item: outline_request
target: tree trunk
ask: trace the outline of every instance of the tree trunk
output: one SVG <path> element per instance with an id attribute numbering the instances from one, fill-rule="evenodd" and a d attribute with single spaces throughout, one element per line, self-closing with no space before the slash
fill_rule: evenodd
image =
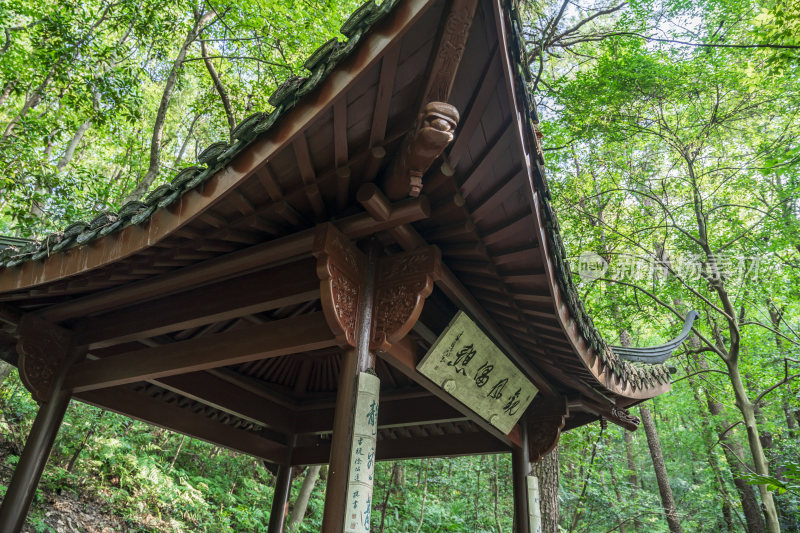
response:
<path id="1" fill-rule="evenodd" d="M 294 504 L 291 517 L 287 527 L 287 531 L 294 531 L 301 523 L 305 515 L 309 501 L 319 475 L 321 465 L 309 466 L 302 485 Z"/>
<path id="2" fill-rule="evenodd" d="M 657 431 L 650 412 L 647 407 L 641 406 L 640 412 L 647 439 L 662 502 L 670 532 L 673 533 L 682 533 L 682 528 L 680 523 L 663 457 L 662 451 Z"/>
<path id="3" fill-rule="evenodd" d="M 558 533 L 559 515 L 558 497 L 559 487 L 559 455 L 558 446 L 552 451 L 546 455 L 539 461 L 532 464 L 532 472 L 538 479 L 540 494 L 540 507 L 542 526 L 542 533 Z"/>
<path id="4" fill-rule="evenodd" d="M 627 466 L 629 472 L 628 481 L 631 487 L 631 494 L 633 499 L 634 509 L 638 500 L 639 484 L 637 467 L 634 454 L 633 440 L 633 436 L 632 432 L 624 431 L 624 438 Z M 636 533 L 642 529 L 642 523 L 638 513 L 633 516 L 633 532 Z"/>
<path id="5" fill-rule="evenodd" d="M 721 446 L 733 478 L 734 484 L 738 492 L 746 522 L 746 529 L 748 533 L 765 533 L 766 529 L 760 506 L 757 500 L 753 486 L 748 484 L 742 477 L 742 465 L 744 461 L 744 454 L 741 444 L 735 439 L 731 438 L 730 432 L 725 429 L 724 424 L 718 424 L 716 428 Z M 714 418 L 725 420 L 725 414 L 723 405 L 712 398 L 706 390 L 706 403 L 708 410 Z M 695 359 L 702 370 L 709 370 L 708 364 L 703 358 Z"/>
<path id="6" fill-rule="evenodd" d="M 417 528 L 416 527 L 415 533 L 419 533 L 421 529 L 424 522 L 425 504 L 426 504 L 427 490 L 428 472 L 430 460 L 429 459 L 425 459 L 424 479 L 423 484 L 423 496 L 421 504 L 420 516 Z"/>
<path id="7" fill-rule="evenodd" d="M 405 487 L 406 479 L 405 467 L 403 463 L 397 461 L 393 462 L 392 469 L 392 475 L 394 479 L 394 483 L 392 487 L 393 492 L 398 493 L 402 491 Z"/>
<path id="8" fill-rule="evenodd" d="M 385 488 L 384 500 L 382 506 L 381 519 L 379 527 L 378 533 L 383 533 L 385 526 L 385 520 L 388 510 L 389 499 L 393 489 L 395 478 L 395 471 L 394 467 L 396 462 L 392 465 L 390 477 L 387 484 Z"/>
<path id="9" fill-rule="evenodd" d="M 493 508 L 495 524 L 497 533 L 502 533 L 502 528 L 499 510 L 499 494 L 498 471 L 499 468 L 498 463 L 498 456 L 493 454 L 493 460 L 491 482 L 493 497 Z"/>
<path id="10" fill-rule="evenodd" d="M 177 449 L 171 461 L 169 466 L 168 471 L 172 470 L 180 453 L 186 437 L 185 435 L 181 435 L 181 440 Z"/>
<path id="11" fill-rule="evenodd" d="M 614 493 L 614 498 L 609 499 L 609 504 L 613 513 L 617 518 L 619 533 L 629 533 L 629 528 L 627 523 L 627 519 L 623 517 L 623 514 L 618 507 L 617 502 L 624 502 L 620 489 L 620 485 L 613 465 L 613 461 L 608 462 L 608 468 Z M 604 495 L 608 492 L 605 481 L 605 477 L 601 473 L 600 477 Z M 606 446 L 611 446 L 610 438 L 607 437 L 607 441 Z"/>
<path id="12" fill-rule="evenodd" d="M 0 361 L 0 385 L 2 385 L 8 376 L 11 372 L 13 368 L 12 366 L 4 361 Z"/>
<path id="13" fill-rule="evenodd" d="M 63 169 L 67 166 L 73 157 L 76 149 L 86 132 L 91 126 L 92 122 L 91 118 L 85 121 L 80 125 L 67 146 L 64 153 L 56 165 L 56 169 L 57 173 L 61 173 Z"/>
<path id="14" fill-rule="evenodd" d="M 583 511 L 582 506 L 586 495 L 593 466 L 593 464 L 597 454 L 598 444 L 602 437 L 605 426 L 601 426 L 601 431 L 597 438 L 593 444 L 588 466 L 584 469 L 581 464 L 580 475 L 583 481 L 583 486 L 575 506 L 575 511 L 570 522 L 570 526 L 568 532 L 572 533 L 575 529 L 577 525 L 579 517 Z"/>
<path id="15" fill-rule="evenodd" d="M 182 143 L 177 157 L 174 164 L 174 168 L 178 168 L 182 160 L 192 135 L 197 122 L 201 116 L 201 114 L 197 114 L 192 121 L 188 129 L 185 137 Z"/>
<path id="16" fill-rule="evenodd" d="M 216 70 L 209 56 L 205 39 L 200 41 L 203 59 L 210 76 L 212 79 L 216 90 L 221 99 L 229 126 L 229 132 L 232 133 L 236 125 L 236 122 L 229 96 L 228 95 Z"/>
<path id="17" fill-rule="evenodd" d="M 197 38 L 204 27 L 217 15 L 212 10 L 198 17 L 194 25 L 187 35 L 174 61 L 165 85 L 154 125 L 150 148 L 149 166 L 145 175 L 130 194 L 125 198 L 124 202 L 141 199 L 155 180 L 158 175 L 160 167 L 162 142 L 166 117 L 173 93 L 189 47 Z"/>
<path id="18" fill-rule="evenodd" d="M 713 441 L 713 422 L 708 415 L 706 407 L 704 406 L 699 394 L 699 388 L 693 376 L 689 375 L 688 380 L 692 389 L 693 395 L 698 405 L 698 411 L 702 420 L 702 426 L 701 430 L 706 448 L 707 460 L 715 475 L 722 501 L 721 506 L 723 525 L 726 531 L 734 531 L 731 506 L 730 503 L 731 499 L 727 490 L 720 466 L 716 456 L 713 452 L 715 444 Z"/>
<path id="19" fill-rule="evenodd" d="M 734 361 L 726 361 L 731 382 L 733 386 L 737 406 L 742 413 L 756 473 L 763 476 L 769 476 L 769 467 L 760 438 L 755 416 L 754 407 L 747 394 L 739 372 L 738 364 Z M 758 486 L 768 533 L 780 533 L 780 526 L 778 520 L 777 511 L 772 494 L 764 484 Z"/>
<path id="20" fill-rule="evenodd" d="M 66 469 L 70 473 L 74 471 L 74 468 L 80 455 L 90 438 L 93 436 L 97 429 L 106 410 L 101 410 L 95 421 L 87 432 L 84 438 L 73 454 L 69 461 Z"/>
<path id="21" fill-rule="evenodd" d="M 91 25 L 86 34 L 76 45 L 72 47 L 73 51 L 70 56 L 63 56 L 54 63 L 43 80 L 39 85 L 30 95 L 26 100 L 21 110 L 8 124 L 1 138 L 5 139 L 12 135 L 13 130 L 20 121 L 26 117 L 28 113 L 40 103 L 45 94 L 45 91 L 55 76 L 62 65 L 70 65 L 82 50 L 82 45 L 94 36 L 94 32 L 107 18 L 113 5 L 109 5 L 103 11 L 100 17 Z"/>
<path id="22" fill-rule="evenodd" d="M 42 82 L 26 100 L 20 112 L 8 123 L 6 128 L 2 135 L 2 140 L 10 137 L 17 124 L 26 117 L 29 111 L 37 106 L 43 97 L 44 91 L 52 80 L 55 69 L 61 62 L 59 61 L 50 71 Z"/>
<path id="23" fill-rule="evenodd" d="M 10 95 L 16 84 L 16 80 L 8 82 L 4 88 L 3 92 L 0 95 L 0 107 L 4 106 L 3 105 Z"/>

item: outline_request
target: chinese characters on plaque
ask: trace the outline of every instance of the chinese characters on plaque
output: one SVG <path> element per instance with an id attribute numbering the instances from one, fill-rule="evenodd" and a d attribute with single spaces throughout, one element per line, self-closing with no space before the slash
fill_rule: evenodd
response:
<path id="1" fill-rule="evenodd" d="M 509 433 L 533 399 L 538 390 L 479 327 L 464 313 L 459 311 L 419 364 L 417 370 L 505 434 Z"/>
<path id="2" fill-rule="evenodd" d="M 365 533 L 370 531 L 373 479 L 377 433 L 377 420 L 379 399 L 380 381 L 376 376 L 361 372 L 358 378 L 358 390 L 356 402 L 353 436 L 353 445 L 351 450 L 348 489 L 344 533 Z"/>

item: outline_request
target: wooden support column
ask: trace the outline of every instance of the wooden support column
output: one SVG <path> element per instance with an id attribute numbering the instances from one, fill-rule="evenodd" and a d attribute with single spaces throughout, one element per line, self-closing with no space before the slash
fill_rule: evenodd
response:
<path id="1" fill-rule="evenodd" d="M 329 467 L 322 527 L 322 533 L 340 533 L 344 524 L 350 456 L 350 451 L 352 444 L 352 420 L 356 389 L 356 379 L 358 371 L 358 356 L 355 350 L 346 350 L 343 354 L 339 381 L 329 462 Z"/>
<path id="2" fill-rule="evenodd" d="M 351 456 L 354 440 L 355 419 L 357 404 L 359 375 L 363 372 L 374 371 L 375 357 L 370 351 L 377 256 L 377 243 L 370 242 L 370 251 L 363 257 L 359 257 L 359 268 L 354 268 L 352 274 L 360 271 L 362 277 L 357 295 L 358 302 L 354 343 L 357 348 L 345 351 L 342 362 L 338 390 L 331 447 L 330 461 L 322 526 L 321 533 L 341 533 L 344 529 L 347 520 Z M 349 257 L 358 257 L 353 250 L 346 250 L 347 244 L 338 238 L 339 245 L 345 245 L 339 250 Z"/>
<path id="3" fill-rule="evenodd" d="M 19 328 L 20 340 L 17 349 L 20 354 L 19 368 L 21 378 L 34 397 L 42 402 L 20 458 L 13 475 L 0 509 L 0 530 L 4 533 L 18 533 L 22 529 L 37 486 L 70 400 L 69 394 L 64 392 L 62 387 L 66 373 L 66 368 L 73 359 L 72 341 L 70 332 L 26 315 L 21 321 Z"/>
<path id="4" fill-rule="evenodd" d="M 18 533 L 23 526 L 38 483 L 48 458 L 55 438 L 68 405 L 70 397 L 59 390 L 55 391 L 51 399 L 40 407 L 22 454 L 13 475 L 0 509 L 0 531 L 7 533 Z"/>
<path id="5" fill-rule="evenodd" d="M 531 533 L 530 528 L 528 498 L 528 476 L 531 470 L 529 458 L 527 427 L 527 423 L 524 417 L 520 422 L 520 447 L 514 447 L 512 450 L 512 467 L 514 498 L 514 533 Z"/>
<path id="6" fill-rule="evenodd" d="M 268 533 L 283 533 L 287 514 L 288 514 L 288 500 L 291 486 L 292 472 L 293 468 L 289 465 L 283 464 L 278 467 L 268 528 Z"/>
<path id="7" fill-rule="evenodd" d="M 316 258 L 323 314 L 338 343 L 346 348 L 341 366 L 330 454 L 330 466 L 322 528 L 322 533 L 363 532 L 371 512 L 372 478 L 375 457 L 379 384 L 374 372 L 376 350 L 386 350 L 403 339 L 416 322 L 440 272 L 441 258 L 439 251 L 432 246 L 405 253 L 379 257 L 377 240 L 369 243 L 367 253 L 360 251 L 333 223 L 319 225 L 312 252 Z M 396 212 L 383 206 L 379 218 L 392 218 Z"/>

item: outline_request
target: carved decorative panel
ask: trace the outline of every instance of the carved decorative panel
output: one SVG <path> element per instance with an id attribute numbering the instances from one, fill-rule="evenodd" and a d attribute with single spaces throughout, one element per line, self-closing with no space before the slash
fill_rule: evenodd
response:
<path id="1" fill-rule="evenodd" d="M 379 258 L 375 273 L 373 315 L 370 349 L 386 349 L 406 335 L 414 325 L 420 314 L 426 297 L 432 292 L 434 282 L 440 277 L 441 255 L 436 247 L 427 247 L 413 251 Z M 365 274 L 366 256 L 331 223 L 319 226 L 313 250 L 314 255 L 317 259 L 317 274 L 321 282 L 321 299 L 323 311 L 329 326 L 342 345 L 356 346 L 360 295 Z"/>
<path id="2" fill-rule="evenodd" d="M 441 276 L 441 254 L 436 247 L 432 246 L 409 252 L 381 258 L 378 265 L 376 276 L 371 349 L 388 349 L 391 345 L 404 337 L 411 329 L 419 317 L 425 300 L 432 292 L 434 283 Z"/>
<path id="3" fill-rule="evenodd" d="M 321 282 L 321 294 L 322 308 L 327 322 L 340 344 L 355 346 L 358 317 L 360 287 L 362 282 L 366 258 L 363 253 L 332 224 L 328 223 L 319 226 L 312 253 L 317 259 L 317 274 Z"/>
<path id="4" fill-rule="evenodd" d="M 64 329 L 31 315 L 24 315 L 18 328 L 19 338 L 17 349 L 19 356 L 19 376 L 36 401 L 49 401 L 57 377 L 66 370 L 72 341 L 70 333 Z"/>

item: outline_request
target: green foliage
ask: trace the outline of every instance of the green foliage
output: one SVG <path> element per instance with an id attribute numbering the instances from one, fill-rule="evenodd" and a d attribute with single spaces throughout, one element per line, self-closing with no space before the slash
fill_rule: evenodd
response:
<path id="1" fill-rule="evenodd" d="M 800 495 L 800 463 L 792 462 L 784 466 L 783 475 L 784 479 L 769 476 L 747 475 L 748 483 L 755 485 L 762 484 L 766 484 L 768 488 L 781 494 L 788 492 L 796 495 Z"/>
<path id="2" fill-rule="evenodd" d="M 731 530 L 742 531 L 744 519 L 734 478 L 740 477 L 774 492 L 784 531 L 800 530 L 800 420 L 796 376 L 800 349 L 800 130 L 800 89 L 797 50 L 784 48 L 743 49 L 682 44 L 799 44 L 800 16 L 796 1 L 688 0 L 612 2 L 601 0 L 586 3 L 523 2 L 524 29 L 540 108 L 550 185 L 567 249 L 575 260 L 584 250 L 599 253 L 610 265 L 609 275 L 600 280 L 576 279 L 595 323 L 612 343 L 625 331 L 638 346 L 662 343 L 681 327 L 677 314 L 698 309 L 697 341 L 671 362 L 677 369 L 673 391 L 651 404 L 684 531 L 725 531 L 725 511 L 731 512 Z M 149 143 L 163 90 L 178 50 L 194 21 L 198 4 L 181 0 L 62 1 L 0 0 L 0 86 L 0 232 L 35 237 L 117 206 L 147 172 Z M 135 531 L 266 531 L 274 479 L 260 464 L 243 456 L 83 405 L 72 403 L 57 441 L 29 522 L 35 531 L 48 531 L 44 513 L 54 493 L 98 501 Z M 290 75 L 304 75 L 303 59 L 333 35 L 358 2 L 325 0 L 247 0 L 213 4 L 218 14 L 201 34 L 230 101 L 235 121 L 270 108 L 266 98 Z M 372 528 L 393 532 L 511 532 L 512 503 L 509 456 L 404 461 L 405 483 L 399 485 L 388 462 L 377 464 Z M 569 533 L 626 530 L 668 531 L 644 435 L 637 431 L 627 447 L 620 428 L 592 425 L 567 433 L 561 439 L 560 527 Z M 195 42 L 189 47 L 166 118 L 158 184 L 177 169 L 188 166 L 207 144 L 229 137 L 226 113 Z M 16 463 L 37 408 L 13 373 L 0 388 L 0 469 L 7 475 Z M 768 475 L 753 475 L 749 444 L 731 378 L 732 360 L 756 409 L 756 423 L 769 463 Z M 710 269 L 710 256 L 746 258 L 744 275 L 715 279 Z M 325 475 L 314 489 L 301 532 L 321 529 Z M 631 277 L 618 276 L 633 261 L 659 267 Z M 735 312 L 726 313 L 714 284 L 721 280 Z M 721 414 L 710 415 L 708 402 L 721 405 Z M 742 448 L 740 457 L 725 447 Z"/>
<path id="3" fill-rule="evenodd" d="M 91 219 L 99 211 L 115 208 L 143 177 L 149 162 L 149 140 L 164 85 L 178 50 L 193 23 L 195 4 L 183 0 L 110 2 L 106 0 L 35 2 L 28 0 L 3 0 L 0 4 L 0 25 L 10 29 L 0 48 L 0 174 L 0 233 L 40 237 L 80 219 Z M 214 4 L 218 14 L 201 34 L 232 105 L 235 122 L 256 111 L 269 111 L 268 96 L 291 75 L 304 75 L 303 62 L 319 44 L 338 34 L 338 27 L 359 3 L 353 0 L 331 1 L 262 0 Z M 161 170 L 157 184 L 194 161 L 197 154 L 210 143 L 230 137 L 224 110 L 201 56 L 199 42 L 193 42 L 180 69 L 177 88 L 166 114 Z M 72 141 L 77 143 L 72 154 L 68 148 Z"/>

